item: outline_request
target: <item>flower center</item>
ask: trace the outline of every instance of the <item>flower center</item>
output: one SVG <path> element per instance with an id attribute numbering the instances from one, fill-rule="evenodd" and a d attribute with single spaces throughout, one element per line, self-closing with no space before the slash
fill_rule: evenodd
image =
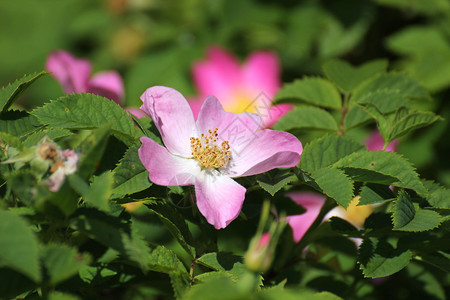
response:
<path id="1" fill-rule="evenodd" d="M 230 112 L 236 113 L 249 112 L 255 112 L 255 104 L 252 97 L 251 97 L 249 93 L 247 93 L 240 91 L 241 92 L 237 92 L 233 95 L 232 100 L 224 104 L 224 107 L 225 111 Z"/>
<path id="2" fill-rule="evenodd" d="M 227 164 L 231 159 L 231 151 L 229 151 L 230 147 L 228 141 L 223 141 L 219 146 L 218 141 L 217 127 L 213 130 L 208 130 L 209 135 L 201 134 L 200 138 L 190 137 L 191 149 L 193 157 L 199 161 L 203 167 L 219 168 Z"/>

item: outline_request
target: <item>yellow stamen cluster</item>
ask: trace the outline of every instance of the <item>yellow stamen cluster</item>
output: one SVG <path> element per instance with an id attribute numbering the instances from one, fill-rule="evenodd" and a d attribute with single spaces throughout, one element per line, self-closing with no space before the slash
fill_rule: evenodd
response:
<path id="1" fill-rule="evenodd" d="M 217 144 L 218 140 L 217 127 L 213 130 L 208 130 L 209 135 L 201 134 L 200 138 L 190 137 L 192 156 L 200 162 L 202 166 L 208 168 L 208 167 L 217 168 L 223 167 L 225 165 L 231 160 L 231 151 L 229 151 L 230 147 L 228 141 L 224 141 L 219 145 Z"/>

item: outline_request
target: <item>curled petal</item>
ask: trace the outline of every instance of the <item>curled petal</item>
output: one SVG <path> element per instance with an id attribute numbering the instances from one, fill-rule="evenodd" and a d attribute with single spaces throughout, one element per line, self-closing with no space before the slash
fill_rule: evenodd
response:
<path id="1" fill-rule="evenodd" d="M 91 71 L 91 64 L 86 60 L 76 58 L 66 51 L 58 50 L 58 51 L 51 53 L 48 58 L 46 64 L 46 70 L 51 73 L 63 88 L 65 93 L 74 93 L 86 92 L 89 78 Z"/>
<path id="2" fill-rule="evenodd" d="M 217 229 L 224 228 L 239 215 L 245 196 L 246 189 L 230 178 L 217 173 L 215 174 L 202 172 L 202 175 L 197 180 L 195 186 L 195 190 L 197 201 L 197 206 L 199 210 L 209 223 L 213 225 Z"/>
<path id="3" fill-rule="evenodd" d="M 126 111 L 131 114 L 138 118 L 142 118 L 146 116 L 146 115 L 143 111 L 138 108 L 132 107 L 128 107 L 124 109 L 126 110 Z"/>
<path id="4" fill-rule="evenodd" d="M 166 147 L 172 154 L 179 155 L 186 158 L 191 157 L 190 137 L 197 137 L 198 134 L 193 114 L 186 99 L 177 91 L 171 88 L 160 86 L 148 88 L 141 97 L 143 104 L 140 108 L 151 117 L 155 125 L 159 131 Z"/>
<path id="5" fill-rule="evenodd" d="M 95 74 L 89 81 L 87 88 L 87 92 L 102 96 L 111 100 L 112 100 L 118 104 L 123 104 L 124 91 L 123 82 L 121 76 L 117 72 L 113 71 L 106 71 Z"/>
<path id="6" fill-rule="evenodd" d="M 194 185 L 196 177 L 200 171 L 200 168 L 197 161 L 176 156 L 171 154 L 167 149 L 153 141 L 153 140 L 147 137 L 141 137 L 142 146 L 139 148 L 138 152 L 140 159 L 144 166 L 149 172 L 149 178 L 153 183 L 164 186 L 179 186 Z"/>
<path id="7" fill-rule="evenodd" d="M 266 129 L 254 132 L 252 137 L 240 145 L 236 144 L 231 147 L 232 158 L 229 164 L 229 174 L 232 176 L 249 176 L 265 172 L 277 168 L 295 167 L 300 161 L 300 156 L 303 150 L 301 142 L 295 136 L 290 133 Z"/>
<path id="8" fill-rule="evenodd" d="M 258 52 L 255 52 L 251 54 L 242 68 L 243 80 L 248 87 L 259 92 L 264 92 L 268 97 L 272 98 L 275 94 L 281 85 L 280 78 L 280 67 L 278 58 L 276 54 L 272 52 L 267 52 L 262 51 Z"/>
<path id="9" fill-rule="evenodd" d="M 322 195 L 317 193 L 307 192 L 294 192 L 285 194 L 289 197 L 296 203 L 306 209 L 306 212 L 300 215 L 290 216 L 286 217 L 288 223 L 291 227 L 293 232 L 293 238 L 295 242 L 299 242 L 315 220 L 316 220 L 325 201 L 326 197 Z"/>

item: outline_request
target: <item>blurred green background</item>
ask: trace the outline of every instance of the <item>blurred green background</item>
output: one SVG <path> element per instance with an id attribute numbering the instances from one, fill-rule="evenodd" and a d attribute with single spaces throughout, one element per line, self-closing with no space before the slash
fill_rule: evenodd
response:
<path id="1" fill-rule="evenodd" d="M 124 79 L 127 107 L 140 105 L 139 97 L 146 88 L 155 85 L 166 85 L 177 89 L 187 96 L 196 94 L 191 77 L 192 62 L 203 58 L 208 45 L 221 45 L 242 59 L 253 51 L 262 49 L 276 51 L 281 61 L 283 82 L 289 82 L 304 75 L 322 75 L 322 62 L 332 58 L 340 58 L 356 65 L 377 58 L 388 58 L 391 70 L 403 71 L 417 79 L 432 92 L 434 102 L 419 105 L 431 108 L 446 119 L 428 128 L 421 130 L 401 141 L 399 151 L 411 160 L 425 177 L 450 185 L 450 132 L 448 120 L 450 116 L 449 92 L 450 80 L 450 0 L 309 0 L 305 1 L 283 0 L 245 0 L 186 0 L 182 1 L 170 0 L 17 0 L 0 2 L 0 84 L 4 85 L 25 74 L 43 70 L 49 52 L 63 48 L 76 56 L 89 59 L 93 65 L 93 72 L 110 69 L 118 70 Z M 63 95 L 61 87 L 49 76 L 28 90 L 19 103 L 24 108 L 32 108 Z"/>

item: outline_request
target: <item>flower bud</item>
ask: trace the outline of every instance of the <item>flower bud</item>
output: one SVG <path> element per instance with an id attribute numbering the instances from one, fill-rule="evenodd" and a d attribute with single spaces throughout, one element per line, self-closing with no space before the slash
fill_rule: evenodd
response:
<path id="1" fill-rule="evenodd" d="M 266 232 L 261 235 L 257 235 L 251 240 L 249 248 L 246 253 L 244 258 L 245 264 L 249 269 L 255 272 L 264 272 L 268 270 L 273 260 L 274 255 L 274 251 L 275 245 L 273 244 L 272 237 L 270 233 Z"/>

